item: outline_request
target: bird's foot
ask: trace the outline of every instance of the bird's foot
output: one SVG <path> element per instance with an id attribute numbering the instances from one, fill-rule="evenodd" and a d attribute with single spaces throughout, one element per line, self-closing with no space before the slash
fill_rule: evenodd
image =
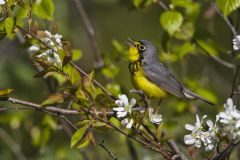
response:
<path id="1" fill-rule="evenodd" d="M 150 101 L 147 97 L 142 90 L 131 89 L 130 92 L 131 93 L 138 94 L 141 98 L 140 102 L 141 101 L 143 101 L 144 105 L 145 109 L 146 108 L 150 107 Z"/>

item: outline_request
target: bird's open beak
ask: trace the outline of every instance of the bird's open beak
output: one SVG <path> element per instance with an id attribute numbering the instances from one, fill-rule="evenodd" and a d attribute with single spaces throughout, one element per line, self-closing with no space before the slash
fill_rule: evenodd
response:
<path id="1" fill-rule="evenodd" d="M 135 41 L 135 40 L 129 37 L 128 38 L 129 42 L 124 42 L 130 46 L 134 46 L 132 47 L 136 46 Z"/>

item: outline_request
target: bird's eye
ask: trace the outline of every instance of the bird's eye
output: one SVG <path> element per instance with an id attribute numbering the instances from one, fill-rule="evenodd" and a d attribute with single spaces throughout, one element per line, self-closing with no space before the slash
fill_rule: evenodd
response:
<path id="1" fill-rule="evenodd" d="M 139 47 L 139 50 L 143 50 L 142 51 L 146 49 L 144 45 L 139 45 L 138 49 Z"/>

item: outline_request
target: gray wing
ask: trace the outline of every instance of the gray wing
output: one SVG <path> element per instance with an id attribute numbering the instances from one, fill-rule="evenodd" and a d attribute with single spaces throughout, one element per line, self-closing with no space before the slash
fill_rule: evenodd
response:
<path id="1" fill-rule="evenodd" d="M 211 102 L 205 98 L 191 91 L 185 87 L 184 86 L 181 82 L 177 80 L 173 73 L 172 73 L 165 68 L 163 64 L 159 63 L 156 63 L 152 64 L 144 64 L 144 72 L 145 76 L 147 79 L 155 84 L 156 84 L 162 89 L 180 98 L 185 99 L 199 99 L 211 105 L 213 105 L 215 104 Z"/>
<path id="2" fill-rule="evenodd" d="M 163 64 L 159 63 L 154 63 L 156 64 L 144 64 L 144 73 L 146 78 L 150 81 L 156 84 L 162 89 L 180 98 L 187 99 L 189 99 L 184 95 L 183 91 L 185 88 L 181 82 L 177 80 L 173 73 L 172 73 L 165 68 Z"/>

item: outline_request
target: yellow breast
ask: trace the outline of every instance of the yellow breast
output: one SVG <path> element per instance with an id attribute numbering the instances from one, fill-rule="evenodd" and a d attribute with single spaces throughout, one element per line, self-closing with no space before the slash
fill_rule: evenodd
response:
<path id="1" fill-rule="evenodd" d="M 145 78 L 142 69 L 139 70 L 135 72 L 131 75 L 131 79 L 133 84 L 136 89 L 140 89 L 141 90 L 149 97 L 162 98 L 167 96 L 167 92 L 161 89 L 156 85 Z"/>

